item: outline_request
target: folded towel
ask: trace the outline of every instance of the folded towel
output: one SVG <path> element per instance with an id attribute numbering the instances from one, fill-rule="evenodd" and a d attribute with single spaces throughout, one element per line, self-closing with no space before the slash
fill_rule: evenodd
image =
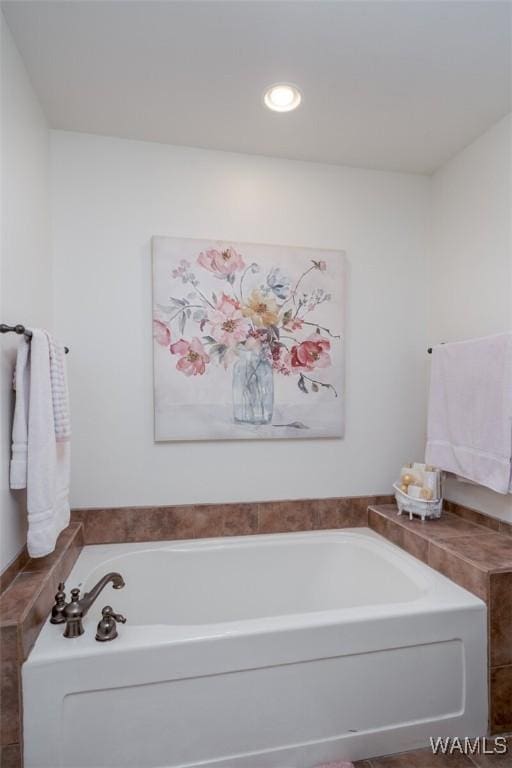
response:
<path id="1" fill-rule="evenodd" d="M 69 500 L 70 442 L 57 442 L 55 428 L 50 368 L 50 351 L 47 334 L 34 328 L 30 345 L 23 343 L 19 345 L 15 374 L 16 396 L 13 426 L 13 438 L 10 480 L 13 489 L 26 488 L 28 521 L 27 546 L 30 557 L 42 557 L 53 551 L 59 532 L 68 525 L 70 517 Z"/>
<path id="2" fill-rule="evenodd" d="M 425 461 L 430 464 L 503 494 L 511 490 L 512 444 L 512 334 L 508 333 L 469 341 L 436 346 L 433 350 L 429 402 L 427 443 Z"/>
<path id="3" fill-rule="evenodd" d="M 69 401 L 65 360 L 65 350 L 63 345 L 56 343 L 50 335 L 46 334 L 49 346 L 50 362 L 50 373 L 54 420 L 55 432 L 57 441 L 69 441 L 71 435 Z"/>

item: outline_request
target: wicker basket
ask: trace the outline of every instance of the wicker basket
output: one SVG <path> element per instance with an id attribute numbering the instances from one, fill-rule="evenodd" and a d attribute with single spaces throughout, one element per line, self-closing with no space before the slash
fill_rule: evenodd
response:
<path id="1" fill-rule="evenodd" d="M 414 499 L 400 489 L 398 483 L 394 483 L 393 487 L 395 492 L 395 497 L 398 508 L 398 514 L 408 513 L 411 520 L 413 516 L 419 516 L 422 520 L 440 518 L 442 512 L 443 498 L 436 500 L 430 500 Z"/>

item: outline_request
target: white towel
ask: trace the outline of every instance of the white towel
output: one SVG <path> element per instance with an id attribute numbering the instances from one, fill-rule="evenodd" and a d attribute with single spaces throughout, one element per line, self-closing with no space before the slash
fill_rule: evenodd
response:
<path id="1" fill-rule="evenodd" d="M 13 447 L 11 467 L 11 488 L 27 488 L 27 505 L 28 521 L 27 548 L 30 557 L 42 557 L 52 552 L 59 534 L 70 522 L 69 497 L 70 443 L 56 441 L 50 368 L 50 350 L 46 333 L 33 328 L 31 344 L 20 344 L 16 366 L 16 398 L 13 428 Z"/>
<path id="2" fill-rule="evenodd" d="M 71 434 L 69 401 L 65 360 L 65 350 L 63 345 L 56 343 L 50 335 L 46 333 L 49 347 L 50 361 L 50 372 L 55 432 L 57 441 L 69 441 Z"/>
<path id="3" fill-rule="evenodd" d="M 29 344 L 23 341 L 18 347 L 14 379 L 14 388 L 16 392 L 16 403 L 14 412 L 12 432 L 12 451 L 10 469 L 10 489 L 25 489 L 27 482 L 27 457 L 28 447 L 27 443 L 29 391 L 30 381 L 30 368 L 28 362 Z"/>
<path id="4" fill-rule="evenodd" d="M 436 346 L 433 350 L 430 387 L 426 462 L 502 494 L 508 493 L 511 489 L 512 445 L 512 334 L 508 333 L 469 341 Z"/>

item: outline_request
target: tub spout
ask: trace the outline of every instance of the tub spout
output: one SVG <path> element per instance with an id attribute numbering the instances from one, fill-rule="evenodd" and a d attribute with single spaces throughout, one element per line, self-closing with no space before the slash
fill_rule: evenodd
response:
<path id="1" fill-rule="evenodd" d="M 108 583 L 112 583 L 113 589 L 119 589 L 125 586 L 124 579 L 119 573 L 111 572 L 102 577 L 95 586 L 80 599 L 80 592 L 78 588 L 71 591 L 71 600 L 66 606 L 64 610 L 64 617 L 66 622 L 66 626 L 63 637 L 72 638 L 80 636 L 84 631 L 82 621 L 101 592 Z"/>
<path id="2" fill-rule="evenodd" d="M 92 588 L 90 592 L 85 593 L 81 600 L 79 601 L 83 608 L 83 616 L 85 616 L 90 608 L 106 585 L 111 582 L 114 589 L 120 589 L 124 587 L 125 583 L 123 578 L 118 572 L 110 572 L 100 579 L 96 585 Z"/>

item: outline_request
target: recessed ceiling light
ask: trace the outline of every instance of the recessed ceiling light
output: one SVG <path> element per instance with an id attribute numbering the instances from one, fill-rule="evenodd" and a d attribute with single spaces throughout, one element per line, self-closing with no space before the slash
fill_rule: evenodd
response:
<path id="1" fill-rule="evenodd" d="M 279 112 L 286 112 L 294 110 L 300 105 L 302 98 L 301 94 L 298 88 L 292 84 L 288 83 L 279 83 L 271 86 L 265 91 L 264 98 L 265 105 L 271 110 Z"/>

